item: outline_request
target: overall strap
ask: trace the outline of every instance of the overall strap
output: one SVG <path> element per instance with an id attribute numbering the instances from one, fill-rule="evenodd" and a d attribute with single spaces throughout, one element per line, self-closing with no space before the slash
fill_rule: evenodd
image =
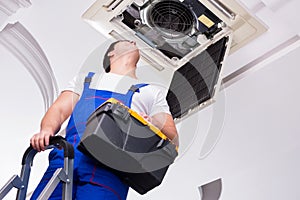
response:
<path id="1" fill-rule="evenodd" d="M 84 89 L 90 88 L 89 87 L 92 80 L 92 78 L 95 73 L 93 72 L 89 72 L 87 76 L 85 77 L 84 84 Z"/>
<path id="2" fill-rule="evenodd" d="M 140 84 L 136 84 L 131 86 L 126 94 L 126 101 L 123 103 L 127 106 L 130 107 L 131 105 L 133 94 L 136 92 L 140 92 L 139 89 L 143 87 L 148 85 L 149 84 L 142 83 Z"/>

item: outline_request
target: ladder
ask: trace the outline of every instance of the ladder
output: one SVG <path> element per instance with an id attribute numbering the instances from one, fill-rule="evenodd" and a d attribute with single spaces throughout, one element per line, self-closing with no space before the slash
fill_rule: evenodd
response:
<path id="1" fill-rule="evenodd" d="M 55 136 L 50 138 L 50 144 L 46 149 L 57 148 L 63 148 L 64 152 L 64 168 L 59 168 L 55 171 L 53 175 L 39 196 L 37 200 L 47 200 L 53 192 L 57 185 L 58 185 L 61 181 L 63 185 L 62 200 L 68 200 L 72 199 L 73 175 L 74 153 L 74 149 L 72 145 L 66 141 L 63 137 L 59 136 Z M 14 174 L 0 190 L 0 200 L 4 198 L 9 192 L 13 187 L 18 189 L 17 193 L 16 200 L 25 200 L 26 198 L 27 191 L 30 173 L 33 160 L 35 155 L 36 155 L 37 151 L 30 146 L 25 152 L 22 159 L 22 167 L 20 176 Z"/>

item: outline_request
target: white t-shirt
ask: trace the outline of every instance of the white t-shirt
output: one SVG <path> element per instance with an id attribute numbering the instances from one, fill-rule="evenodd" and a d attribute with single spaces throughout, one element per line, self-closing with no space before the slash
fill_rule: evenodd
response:
<path id="1" fill-rule="evenodd" d="M 139 113 L 143 113 L 149 116 L 152 116 L 158 113 L 162 112 L 170 114 L 169 107 L 166 100 L 166 89 L 160 85 L 156 83 L 152 83 L 139 89 L 139 92 L 135 92 L 132 99 L 131 109 Z M 125 76 L 112 73 L 103 73 L 99 74 L 94 75 L 90 84 L 90 88 L 93 89 L 111 91 L 123 94 L 126 94 L 128 90 L 132 85 L 136 84 L 141 83 L 138 79 L 135 79 L 128 76 Z M 64 90 L 72 91 L 80 95 L 82 94 L 84 85 L 84 80 L 87 75 L 80 73 L 71 80 L 68 85 Z"/>

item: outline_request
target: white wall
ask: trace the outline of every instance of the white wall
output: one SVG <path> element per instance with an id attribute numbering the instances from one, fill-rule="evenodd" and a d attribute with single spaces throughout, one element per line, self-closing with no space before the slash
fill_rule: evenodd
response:
<path id="1" fill-rule="evenodd" d="M 170 169 L 163 184 L 158 188 L 141 197 L 134 192 L 130 192 L 128 200 L 141 199 L 199 199 L 198 186 L 218 178 L 223 178 L 223 187 L 222 200 L 264 200 L 268 199 L 275 200 L 300 200 L 300 195 L 297 182 L 300 177 L 299 167 L 300 140 L 298 122 L 300 114 L 298 103 L 300 97 L 298 93 L 300 86 L 298 76 L 300 72 L 298 66 L 300 51 L 299 47 L 288 53 L 274 57 L 261 69 L 232 85 L 220 93 L 220 97 L 216 104 L 205 109 L 194 115 L 182 124 L 178 126 L 183 147 L 179 158 Z M 12 22 L 17 20 L 24 25 L 40 45 L 48 58 L 58 82 L 59 89 L 63 88 L 67 82 L 79 69 L 91 52 L 105 41 L 104 37 L 95 31 L 81 20 L 80 16 L 94 1 L 61 1 L 57 0 L 45 1 L 31 0 L 32 6 L 20 10 L 8 20 Z M 0 188 L 14 174 L 18 174 L 21 168 L 20 164 L 22 155 L 29 143 L 30 136 L 38 130 L 40 120 L 44 112 L 41 94 L 35 83 L 20 61 L 1 45 L 0 48 L 1 77 L 0 81 L 1 93 L 0 115 L 1 119 L 1 128 L 0 157 L 1 161 L 0 176 Z M 257 1 L 256 4 L 243 0 L 250 10 L 257 5 L 264 5 L 260 10 L 254 9 L 256 15 L 270 27 L 269 31 L 263 36 L 229 57 L 225 71 L 226 75 L 244 66 L 283 42 L 298 34 L 300 30 L 295 26 L 299 21 L 297 17 L 291 18 L 289 12 L 293 14 L 297 13 L 297 1 L 289 1 L 282 7 L 276 7 L 278 1 Z M 200 154 L 206 138 L 210 137 L 215 126 L 221 126 L 220 137 L 217 144 L 211 153 L 206 157 L 200 160 Z M 46 155 L 39 155 L 35 161 L 30 186 L 30 191 L 34 188 L 47 164 Z M 12 192 L 6 199 L 14 199 Z"/>

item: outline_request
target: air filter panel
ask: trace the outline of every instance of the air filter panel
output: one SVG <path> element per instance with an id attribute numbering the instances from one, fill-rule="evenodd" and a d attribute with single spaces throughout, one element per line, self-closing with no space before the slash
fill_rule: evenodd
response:
<path id="1" fill-rule="evenodd" d="M 225 37 L 210 46 L 203 52 L 196 56 L 183 66 L 177 70 L 174 74 L 167 96 L 167 100 L 169 104 L 171 112 L 174 118 L 179 118 L 188 113 L 188 111 L 193 109 L 198 106 L 202 103 L 212 98 L 214 94 L 215 90 L 215 86 L 219 76 L 220 70 L 221 72 L 222 63 L 226 49 L 226 45 L 228 38 Z"/>

